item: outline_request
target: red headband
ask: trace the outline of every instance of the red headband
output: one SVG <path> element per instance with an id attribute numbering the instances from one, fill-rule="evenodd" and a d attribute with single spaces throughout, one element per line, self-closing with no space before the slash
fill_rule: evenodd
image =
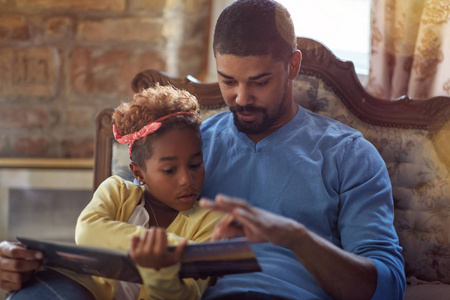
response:
<path id="1" fill-rule="evenodd" d="M 131 158 L 131 152 L 133 143 L 149 134 L 153 133 L 161 127 L 161 121 L 162 121 L 173 116 L 180 115 L 195 115 L 194 113 L 182 111 L 166 115 L 148 124 L 136 132 L 128 134 L 124 136 L 121 136 L 116 125 L 117 124 L 113 124 L 113 131 L 114 137 L 119 143 L 124 144 L 128 144 L 129 146 L 128 151 Z"/>

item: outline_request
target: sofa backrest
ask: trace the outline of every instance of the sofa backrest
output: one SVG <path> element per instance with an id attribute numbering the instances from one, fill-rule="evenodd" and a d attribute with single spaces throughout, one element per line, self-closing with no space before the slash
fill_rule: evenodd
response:
<path id="1" fill-rule="evenodd" d="M 360 131 L 378 150 L 386 163 L 392 183 L 395 208 L 395 225 L 403 250 L 406 275 L 427 281 L 439 281 L 450 284 L 450 97 L 438 97 L 426 100 L 416 101 L 405 97 L 394 102 L 373 97 L 366 92 L 359 82 L 352 63 L 340 61 L 323 45 L 311 39 L 299 38 L 298 44 L 303 56 L 301 71 L 294 83 L 294 99 L 300 105 L 315 112 L 340 121 Z M 98 114 L 96 122 L 96 138 L 94 188 L 113 173 L 132 180 L 132 175 L 128 168 L 129 161 L 126 145 L 121 145 L 112 141 L 111 119 L 112 109 L 106 109 Z M 171 84 L 179 88 L 186 89 L 197 96 L 200 102 L 204 119 L 215 113 L 226 109 L 217 84 L 203 84 L 190 77 L 184 78 L 174 78 L 155 70 L 146 70 L 136 75 L 131 85 L 135 92 L 158 83 L 163 84 Z"/>

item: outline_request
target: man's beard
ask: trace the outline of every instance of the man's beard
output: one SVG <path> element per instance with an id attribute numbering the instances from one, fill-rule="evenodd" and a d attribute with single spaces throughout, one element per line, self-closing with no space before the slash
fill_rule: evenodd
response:
<path id="1" fill-rule="evenodd" d="M 255 107 L 251 105 L 241 106 L 237 105 L 229 108 L 233 115 L 234 123 L 238 130 L 239 131 L 248 134 L 259 134 L 267 129 L 273 124 L 273 120 L 269 116 L 266 109 L 259 107 Z M 241 121 L 236 113 L 241 112 L 245 112 L 243 111 L 250 112 L 258 112 L 258 111 L 262 113 L 262 120 L 256 120 L 251 122 Z"/>
<path id="2" fill-rule="evenodd" d="M 284 89 L 283 95 L 277 106 L 273 110 L 271 114 L 269 114 L 266 108 L 260 107 L 256 107 L 252 105 L 241 106 L 237 105 L 228 108 L 233 114 L 234 123 L 238 130 L 246 134 L 258 134 L 262 133 L 266 131 L 277 121 L 278 121 L 283 114 L 285 107 L 287 88 L 287 80 Z M 262 119 L 249 122 L 241 121 L 237 114 L 239 112 L 261 112 L 262 116 Z"/>

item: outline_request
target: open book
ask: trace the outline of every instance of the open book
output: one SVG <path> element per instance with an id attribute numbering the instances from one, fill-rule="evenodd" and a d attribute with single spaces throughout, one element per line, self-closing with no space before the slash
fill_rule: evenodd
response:
<path id="1" fill-rule="evenodd" d="M 77 273 L 86 274 L 126 281 L 142 283 L 139 273 L 134 263 L 126 252 L 102 248 L 79 246 L 74 244 L 42 241 L 21 237 L 17 237 L 17 240 L 24 244 L 27 248 L 42 251 L 44 255 L 44 266 L 62 268 L 68 269 Z M 194 278 L 251 272 L 257 272 L 261 270 L 248 241 L 242 238 L 228 240 L 215 242 L 209 242 L 187 245 L 182 257 L 180 275 L 181 278 L 190 277 Z M 176 247 L 169 247 L 170 251 Z"/>

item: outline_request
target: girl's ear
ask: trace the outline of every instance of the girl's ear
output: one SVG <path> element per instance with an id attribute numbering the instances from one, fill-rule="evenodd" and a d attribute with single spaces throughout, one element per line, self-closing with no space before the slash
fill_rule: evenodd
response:
<path id="1" fill-rule="evenodd" d="M 132 173 L 136 179 L 139 183 L 143 184 L 143 180 L 144 178 L 143 173 L 141 168 L 133 162 L 130 162 L 129 167 Z"/>

